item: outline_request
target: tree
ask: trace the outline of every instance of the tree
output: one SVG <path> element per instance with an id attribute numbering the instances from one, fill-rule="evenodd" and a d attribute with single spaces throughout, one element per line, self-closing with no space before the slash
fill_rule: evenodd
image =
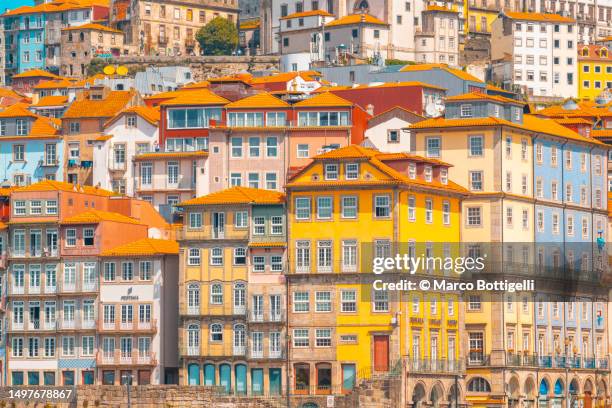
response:
<path id="1" fill-rule="evenodd" d="M 230 55 L 235 51 L 238 44 L 238 30 L 234 23 L 221 17 L 216 17 L 197 31 L 196 35 L 196 39 L 199 43 L 204 55 Z"/>
<path id="2" fill-rule="evenodd" d="M 93 76 L 97 74 L 103 73 L 103 71 L 104 67 L 109 64 L 108 63 L 105 59 L 99 58 L 92 58 L 92 59 L 87 67 L 87 75 L 89 76 Z"/>

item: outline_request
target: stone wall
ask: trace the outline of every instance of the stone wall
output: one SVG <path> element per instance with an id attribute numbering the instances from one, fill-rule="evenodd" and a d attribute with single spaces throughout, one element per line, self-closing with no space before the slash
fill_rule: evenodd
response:
<path id="1" fill-rule="evenodd" d="M 287 408 L 287 396 L 261 397 L 244 397 L 223 395 L 218 387 L 162 385 L 151 385 L 147 386 L 134 386 L 130 388 L 130 407 L 128 407 L 128 398 L 126 386 L 78 386 L 75 400 L 70 403 L 38 402 L 20 402 L 5 400 L 0 401 L 0 408 Z M 334 408 L 398 408 L 400 399 L 398 393 L 401 389 L 399 377 L 391 379 L 373 379 L 362 382 L 349 395 L 335 396 L 334 401 Z M 306 396 L 292 395 L 290 399 L 290 408 L 297 408 L 308 402 L 315 402 L 320 408 L 327 407 L 327 396 L 320 395 Z"/>
<path id="2" fill-rule="evenodd" d="M 156 56 L 123 56 L 111 60 L 111 64 L 123 65 L 135 71 L 143 71 L 146 67 L 153 66 L 157 67 L 162 66 L 188 66 L 191 68 L 195 81 L 199 81 L 210 78 L 234 74 L 246 71 L 273 70 L 278 69 L 279 65 L 279 56 L 192 56 L 178 57 Z"/>

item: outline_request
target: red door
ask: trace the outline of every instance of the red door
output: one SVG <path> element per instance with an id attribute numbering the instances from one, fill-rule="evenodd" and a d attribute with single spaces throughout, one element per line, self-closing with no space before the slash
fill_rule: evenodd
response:
<path id="1" fill-rule="evenodd" d="M 374 335 L 374 371 L 389 371 L 389 336 L 385 335 Z"/>

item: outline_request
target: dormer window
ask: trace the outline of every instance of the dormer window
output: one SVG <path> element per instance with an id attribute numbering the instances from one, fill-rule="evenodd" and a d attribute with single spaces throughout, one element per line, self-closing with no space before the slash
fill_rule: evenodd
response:
<path id="1" fill-rule="evenodd" d="M 471 104 L 462 104 L 460 107 L 460 113 L 461 117 L 467 118 L 468 117 L 472 117 L 473 115 L 473 109 Z"/>
<path id="2" fill-rule="evenodd" d="M 581 55 L 584 56 L 588 56 L 589 54 L 589 52 L 588 47 L 584 47 L 582 50 L 582 51 Z"/>
<path id="3" fill-rule="evenodd" d="M 137 122 L 136 115 L 128 115 L 126 118 L 126 127 L 131 128 L 135 128 Z"/>
<path id="4" fill-rule="evenodd" d="M 346 163 L 345 166 L 345 176 L 346 180 L 357 180 L 359 177 L 359 167 L 358 163 Z"/>
<path id="5" fill-rule="evenodd" d="M 447 169 L 444 168 L 440 170 L 440 179 L 441 183 L 445 185 L 448 184 L 448 169 Z"/>
<path id="6" fill-rule="evenodd" d="M 18 136 L 23 136 L 27 135 L 27 124 L 26 120 L 22 119 L 17 119 L 16 122 L 16 132 Z"/>
<path id="7" fill-rule="evenodd" d="M 412 179 L 416 179 L 416 164 L 414 163 L 409 163 L 409 178 Z"/>
<path id="8" fill-rule="evenodd" d="M 325 168 L 324 174 L 325 180 L 337 180 L 338 178 L 338 164 L 336 163 L 331 163 L 329 164 L 325 164 Z"/>
<path id="9" fill-rule="evenodd" d="M 425 166 L 424 171 L 425 181 L 430 182 L 432 181 L 432 167 L 430 166 Z"/>
<path id="10" fill-rule="evenodd" d="M 608 56 L 608 52 L 606 48 L 602 48 L 600 51 L 600 56 L 603 58 L 607 58 Z"/>

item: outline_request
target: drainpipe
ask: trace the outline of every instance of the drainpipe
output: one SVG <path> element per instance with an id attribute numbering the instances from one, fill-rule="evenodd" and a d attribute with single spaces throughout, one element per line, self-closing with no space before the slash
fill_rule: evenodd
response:
<path id="1" fill-rule="evenodd" d="M 290 385 L 289 362 L 290 345 L 289 324 L 289 278 L 290 274 L 288 270 L 290 264 L 290 253 L 291 253 L 289 241 L 290 233 L 290 227 L 288 207 L 287 203 L 289 202 L 290 196 L 289 191 L 287 191 L 287 200 L 285 204 L 286 223 L 287 239 L 286 237 L 287 247 L 286 255 L 285 284 L 285 326 L 286 330 L 285 337 L 285 350 L 286 354 L 285 359 L 285 378 L 286 400 L 286 407 L 290 408 Z"/>
<path id="2" fill-rule="evenodd" d="M 501 230 L 501 252 L 500 256 L 502 267 L 504 264 L 504 258 L 505 254 L 504 247 L 504 224 L 505 220 L 504 213 L 504 206 L 503 181 L 504 177 L 503 172 L 503 167 L 504 139 L 501 125 L 498 128 L 500 158 L 500 189 L 502 193 L 501 198 L 501 212 L 500 216 Z M 504 367 L 507 361 L 506 354 L 506 348 L 505 316 L 505 303 L 503 294 L 502 293 L 501 320 L 502 325 L 501 330 L 502 336 L 501 343 L 502 341 L 502 346 L 504 362 Z M 504 394 L 506 405 L 509 405 L 509 400 L 506 389 L 506 368 L 502 372 L 502 378 L 504 386 Z"/>

